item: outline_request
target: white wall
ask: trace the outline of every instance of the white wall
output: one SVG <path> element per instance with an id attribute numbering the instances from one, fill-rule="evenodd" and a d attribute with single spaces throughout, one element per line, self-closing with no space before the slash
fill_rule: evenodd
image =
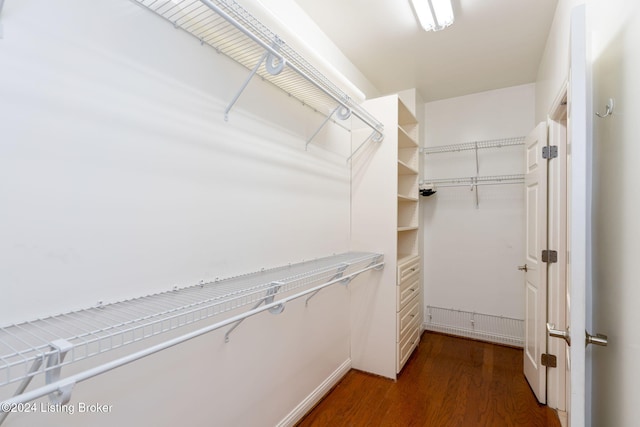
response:
<path id="1" fill-rule="evenodd" d="M 222 112 L 249 72 L 130 1 L 90 2 L 79 0 L 7 0 L 2 15 L 4 37 L 0 41 L 0 204 L 0 325 L 115 301 L 184 286 L 349 250 L 349 212 L 350 173 L 345 160 L 349 153 L 350 133 L 332 125 L 305 153 L 304 142 L 324 118 L 260 80 L 252 82 L 225 123 Z M 281 316 L 264 315 L 246 322 L 235 333 L 230 344 L 225 345 L 220 331 L 77 386 L 72 400 L 114 404 L 109 416 L 12 414 L 5 425 L 212 425 L 273 425 L 349 358 L 348 292 L 339 288 L 319 294 L 306 310 L 302 301 L 290 305 Z M 13 392 L 13 386 L 2 391 L 2 398 Z"/>
<path id="2" fill-rule="evenodd" d="M 634 0 L 618 0 L 614 1 L 588 0 L 587 13 L 591 29 L 593 70 L 594 110 L 603 113 L 609 97 L 615 100 L 614 115 L 605 119 L 594 118 L 593 222 L 594 230 L 593 253 L 593 318 L 590 332 L 608 334 L 607 348 L 588 346 L 587 351 L 593 362 L 593 374 L 591 414 L 593 426 L 612 425 L 624 427 L 637 425 L 637 405 L 640 394 L 640 348 L 638 344 L 640 317 L 638 306 L 640 298 L 637 275 L 638 255 L 640 251 L 640 194 L 635 186 L 640 178 L 638 163 L 640 152 L 638 137 L 640 133 L 640 84 L 637 79 L 640 74 L 640 4 Z"/>
<path id="3" fill-rule="evenodd" d="M 535 119 L 537 123 L 546 119 L 553 102 L 558 95 L 563 85 L 568 80 L 569 64 L 569 53 L 570 19 L 571 11 L 576 5 L 584 4 L 585 0 L 559 0 L 542 58 L 539 65 L 536 81 L 536 101 Z"/>
<path id="4" fill-rule="evenodd" d="M 468 187 L 456 188 L 440 188 L 435 195 L 423 199 L 421 207 L 424 221 L 424 305 L 523 319 L 523 277 L 516 267 L 524 262 L 524 210 L 522 185 L 500 185 L 479 187 L 479 208 L 476 210 L 475 197 Z M 527 135 L 534 128 L 534 84 L 529 84 L 433 102 L 425 103 L 424 114 L 425 134 L 424 147 Z M 475 176 L 476 171 L 474 151 L 425 155 L 424 176 L 426 183 L 431 178 L 449 178 Z M 521 146 L 479 150 L 480 175 L 523 173 L 523 152 Z"/>

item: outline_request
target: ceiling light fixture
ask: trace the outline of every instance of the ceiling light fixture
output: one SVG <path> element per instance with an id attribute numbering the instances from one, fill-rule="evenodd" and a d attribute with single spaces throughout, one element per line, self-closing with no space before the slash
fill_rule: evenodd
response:
<path id="1" fill-rule="evenodd" d="M 425 31 L 439 31 L 451 25 L 454 21 L 453 9 L 451 4 L 451 0 L 411 0 L 416 14 L 421 25 Z"/>

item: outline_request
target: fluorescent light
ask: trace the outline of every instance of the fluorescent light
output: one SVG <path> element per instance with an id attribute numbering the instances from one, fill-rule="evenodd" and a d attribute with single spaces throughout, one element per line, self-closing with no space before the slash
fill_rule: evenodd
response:
<path id="1" fill-rule="evenodd" d="M 439 31 L 451 25 L 454 21 L 453 8 L 452 10 L 451 0 L 411 0 L 416 14 L 421 25 L 425 31 Z"/>

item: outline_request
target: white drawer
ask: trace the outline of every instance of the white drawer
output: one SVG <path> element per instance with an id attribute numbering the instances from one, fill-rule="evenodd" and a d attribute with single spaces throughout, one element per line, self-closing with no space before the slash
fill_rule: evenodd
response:
<path id="1" fill-rule="evenodd" d="M 402 282 L 397 287 L 397 299 L 396 297 L 397 304 L 396 311 L 401 311 L 406 305 L 420 291 L 419 276 L 409 277 L 408 279 Z"/>
<path id="2" fill-rule="evenodd" d="M 418 292 L 401 311 L 397 313 L 397 342 L 401 342 L 404 337 L 416 324 L 420 324 L 422 317 L 420 314 L 422 298 L 420 298 L 420 294 Z"/>
<path id="3" fill-rule="evenodd" d="M 397 350 L 397 373 L 399 373 L 410 356 L 419 343 L 420 333 L 420 328 L 418 323 L 418 326 L 410 331 L 398 345 Z"/>
<path id="4" fill-rule="evenodd" d="M 403 263 L 398 265 L 397 278 L 397 283 L 399 284 L 413 275 L 418 276 L 420 269 L 420 258 L 416 256 L 410 259 Z"/>

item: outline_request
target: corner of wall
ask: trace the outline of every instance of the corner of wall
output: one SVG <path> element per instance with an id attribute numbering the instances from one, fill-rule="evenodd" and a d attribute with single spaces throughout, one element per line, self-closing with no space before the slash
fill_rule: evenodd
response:
<path id="1" fill-rule="evenodd" d="M 545 120 L 553 102 L 568 76 L 569 70 L 569 37 L 571 12 L 574 7 L 585 3 L 585 0 L 559 0 L 541 60 L 538 69 L 536 78 L 535 115 L 535 123 Z"/>

